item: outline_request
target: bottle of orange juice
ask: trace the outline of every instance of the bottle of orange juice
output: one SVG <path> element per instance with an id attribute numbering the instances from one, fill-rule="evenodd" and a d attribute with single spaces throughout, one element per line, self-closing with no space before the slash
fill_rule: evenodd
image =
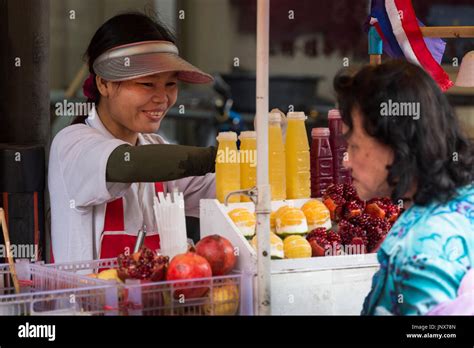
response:
<path id="1" fill-rule="evenodd" d="M 286 190 L 288 199 L 293 199 L 310 198 L 311 193 L 310 188 L 310 158 L 309 145 L 305 125 L 306 115 L 302 112 L 289 112 L 287 116 L 287 127 L 285 147 L 286 157 Z"/>
<path id="2" fill-rule="evenodd" d="M 216 197 L 221 203 L 225 203 L 225 198 L 228 193 L 232 191 L 236 191 L 240 189 L 240 171 L 239 156 L 237 148 L 237 134 L 234 132 L 219 132 L 217 139 L 219 145 L 216 158 L 216 166 L 215 170 L 216 178 Z M 233 203 L 240 202 L 240 197 L 236 195 L 230 198 L 228 202 Z"/>
<path id="3" fill-rule="evenodd" d="M 286 179 L 285 156 L 285 150 L 283 142 L 281 126 L 281 115 L 278 113 L 269 113 L 269 120 L 268 136 L 269 142 L 269 183 L 271 187 L 271 192 L 272 200 L 282 200 L 286 199 Z"/>
<path id="4" fill-rule="evenodd" d="M 242 131 L 239 136 L 240 144 L 240 150 L 239 154 L 240 162 L 240 185 L 241 189 L 249 189 L 256 186 L 256 164 L 257 166 L 256 157 L 256 131 Z M 251 201 L 249 197 L 242 195 L 240 200 L 243 202 L 249 202 Z"/>

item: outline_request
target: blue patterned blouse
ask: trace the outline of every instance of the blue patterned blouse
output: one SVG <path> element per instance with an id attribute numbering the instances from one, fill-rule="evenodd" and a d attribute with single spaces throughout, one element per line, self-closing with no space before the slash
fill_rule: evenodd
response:
<path id="1" fill-rule="evenodd" d="M 453 299 L 457 297 L 457 290 L 464 275 L 474 264 L 474 185 L 472 184 L 460 189 L 456 198 L 445 204 L 433 204 L 424 207 L 415 205 L 405 211 L 393 226 L 380 248 L 377 255 L 380 265 L 380 269 L 374 276 L 372 282 L 372 288 L 364 303 L 362 315 L 423 315 L 438 304 Z"/>

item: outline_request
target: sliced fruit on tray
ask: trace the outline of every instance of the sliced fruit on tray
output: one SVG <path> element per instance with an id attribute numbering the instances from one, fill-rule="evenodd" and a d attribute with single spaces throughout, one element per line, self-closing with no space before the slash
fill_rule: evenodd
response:
<path id="1" fill-rule="evenodd" d="M 276 232 L 280 237 L 284 237 L 290 235 L 300 235 L 308 233 L 308 227 L 306 217 L 301 209 L 296 208 L 292 207 L 289 207 L 279 212 L 277 210 L 276 221 Z"/>
<path id="2" fill-rule="evenodd" d="M 308 258 L 312 256 L 312 250 L 311 246 L 307 240 L 303 236 L 297 235 L 292 235 L 285 238 L 283 242 L 284 244 L 284 254 L 286 258 Z"/>
<path id="3" fill-rule="evenodd" d="M 323 227 L 321 228 L 331 229 L 331 223 L 330 212 L 326 206 L 322 202 L 318 200 L 313 199 L 306 202 L 301 208 L 306 217 L 308 226 L 308 230 L 314 230 L 312 229 Z"/>
<path id="4" fill-rule="evenodd" d="M 270 231 L 270 239 L 271 255 L 271 259 L 283 259 L 284 257 L 284 253 L 283 240 L 274 233 Z M 252 247 L 257 251 L 257 236 L 256 236 L 252 239 L 251 243 Z"/>
<path id="5" fill-rule="evenodd" d="M 230 218 L 234 223 L 245 238 L 251 239 L 255 234 L 256 219 L 254 214 L 245 208 L 236 208 L 229 212 L 228 214 Z"/>

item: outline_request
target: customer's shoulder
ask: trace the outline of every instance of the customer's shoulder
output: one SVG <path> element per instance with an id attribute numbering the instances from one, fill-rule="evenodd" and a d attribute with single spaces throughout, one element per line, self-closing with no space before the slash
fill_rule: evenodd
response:
<path id="1" fill-rule="evenodd" d="M 465 194 L 470 190 L 462 190 L 457 196 L 450 201 L 444 204 L 437 204 L 427 207 L 416 207 L 407 213 L 420 216 L 407 232 L 406 239 L 407 253 L 412 254 L 426 254 L 435 256 L 437 255 L 449 259 L 456 253 L 474 255 L 474 196 Z"/>
<path id="2" fill-rule="evenodd" d="M 448 234 L 460 232 L 472 233 L 474 214 L 474 185 L 469 185 L 458 189 L 456 196 L 446 203 L 434 203 L 425 207 L 415 206 L 409 211 L 410 215 L 418 217 L 415 227 L 421 232 L 425 231 L 428 233 L 431 231 L 436 231 L 440 233 Z M 407 216 L 408 220 L 411 217 Z"/>
<path id="3" fill-rule="evenodd" d="M 433 204 L 426 206 L 413 206 L 404 213 L 393 227 L 381 247 L 388 253 L 392 253 L 400 245 L 406 254 L 440 254 L 445 253 L 448 248 L 455 247 L 459 250 L 466 248 L 474 255 L 474 196 L 472 193 L 472 188 L 465 187 L 458 191 L 458 195 L 448 202 L 444 204 Z"/>
<path id="4" fill-rule="evenodd" d="M 434 204 L 430 210 L 427 219 L 428 224 L 431 228 L 447 230 L 447 231 L 454 230 L 473 234 L 474 222 L 474 185 L 467 185 L 457 190 L 456 196 L 446 203 L 442 204 Z"/>

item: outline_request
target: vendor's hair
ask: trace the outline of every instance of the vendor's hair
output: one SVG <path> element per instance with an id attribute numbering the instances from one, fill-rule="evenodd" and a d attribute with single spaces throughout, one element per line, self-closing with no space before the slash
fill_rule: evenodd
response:
<path id="1" fill-rule="evenodd" d="M 394 161 L 388 168 L 387 182 L 393 188 L 392 199 L 396 202 L 403 198 L 416 183 L 416 192 L 413 198 L 414 204 L 425 205 L 435 202 L 445 203 L 454 197 L 457 189 L 473 182 L 474 155 L 473 144 L 462 131 L 456 116 L 446 97 L 432 78 L 421 68 L 402 60 L 393 60 L 376 66 L 366 66 L 353 75 L 342 70 L 334 79 L 334 86 L 343 122 L 348 126 L 350 132 L 353 128 L 353 120 L 351 114 L 355 108 L 361 112 L 363 127 L 368 135 L 391 148 L 394 154 Z M 382 105 L 390 100 L 397 103 L 412 102 L 419 102 L 420 110 L 419 119 L 405 116 L 381 116 Z"/>
<path id="2" fill-rule="evenodd" d="M 88 98 L 87 102 L 95 102 L 97 105 L 101 97 L 95 81 L 95 74 L 93 70 L 93 63 L 101 54 L 114 47 L 136 42 L 154 40 L 158 40 L 169 41 L 175 44 L 175 38 L 168 28 L 157 19 L 139 12 L 127 12 L 115 16 L 106 21 L 95 33 L 90 42 L 84 56 L 88 63 L 89 71 L 93 76 L 93 85 L 90 92 L 95 96 L 92 98 Z M 87 116 L 77 116 L 71 124 L 84 123 Z"/>

